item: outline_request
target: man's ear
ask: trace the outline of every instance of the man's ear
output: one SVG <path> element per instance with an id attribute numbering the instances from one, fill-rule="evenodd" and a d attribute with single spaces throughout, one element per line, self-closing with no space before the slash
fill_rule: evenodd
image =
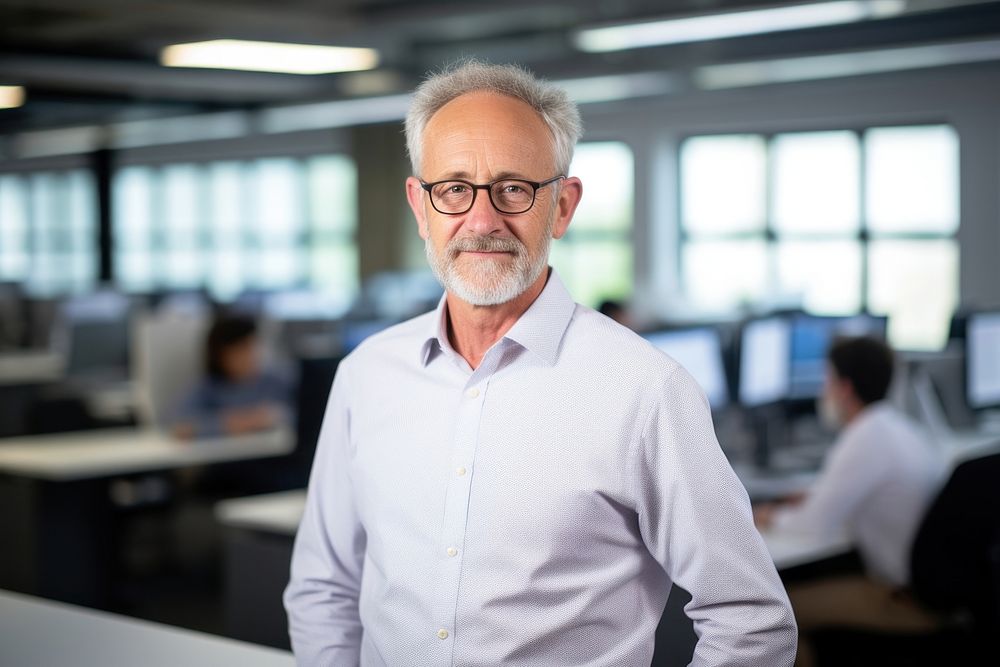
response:
<path id="1" fill-rule="evenodd" d="M 422 239 L 427 240 L 429 234 L 424 206 L 425 200 L 425 192 L 422 187 L 420 181 L 416 178 L 411 176 L 407 178 L 405 184 L 408 203 L 413 214 L 418 227 L 418 233 Z"/>
<path id="2" fill-rule="evenodd" d="M 576 177 L 566 177 L 559 185 L 559 193 L 557 203 L 556 218 L 553 225 L 552 238 L 559 239 L 564 235 L 571 221 L 575 211 L 582 197 L 582 181 Z"/>

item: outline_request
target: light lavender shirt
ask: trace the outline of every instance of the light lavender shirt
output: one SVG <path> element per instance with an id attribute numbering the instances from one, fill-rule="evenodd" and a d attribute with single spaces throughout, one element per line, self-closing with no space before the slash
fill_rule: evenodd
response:
<path id="1" fill-rule="evenodd" d="M 554 271 L 541 295 L 474 370 L 451 348 L 446 333 L 446 305 L 371 337 L 343 361 L 336 375 L 314 463 L 306 510 L 297 536 L 285 601 L 293 646 L 299 665 L 349 666 L 524 665 L 649 665 L 654 634 L 673 581 L 693 596 L 686 609 L 699 636 L 692 665 L 780 667 L 793 664 L 797 634 L 786 594 L 752 520 L 748 498 L 717 444 L 706 399 L 687 371 L 641 338 L 591 309 L 575 304 Z"/>

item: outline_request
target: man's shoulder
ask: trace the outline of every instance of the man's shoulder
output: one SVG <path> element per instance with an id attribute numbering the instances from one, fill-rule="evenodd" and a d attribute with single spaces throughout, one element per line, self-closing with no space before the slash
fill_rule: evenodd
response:
<path id="1" fill-rule="evenodd" d="M 577 304 L 568 338 L 571 349 L 588 355 L 595 365 L 609 367 L 609 370 L 626 371 L 630 374 L 640 375 L 651 381 L 658 379 L 665 381 L 681 367 L 677 361 L 654 346 L 639 334 L 589 307 Z"/>
<path id="2" fill-rule="evenodd" d="M 369 336 L 345 357 L 343 362 L 350 366 L 373 363 L 378 360 L 402 354 L 412 353 L 413 358 L 418 358 L 421 346 L 433 330 L 433 323 L 437 312 L 436 309 L 390 326 Z"/>

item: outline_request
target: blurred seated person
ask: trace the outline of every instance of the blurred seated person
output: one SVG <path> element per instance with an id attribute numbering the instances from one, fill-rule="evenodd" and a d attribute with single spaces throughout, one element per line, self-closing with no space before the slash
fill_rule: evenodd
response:
<path id="1" fill-rule="evenodd" d="M 242 315 L 218 318 L 212 326 L 207 337 L 204 354 L 207 377 L 182 401 L 172 420 L 172 431 L 176 437 L 187 439 L 242 434 L 267 430 L 289 422 L 290 388 L 282 378 L 261 368 L 260 348 L 255 321 Z"/>
<path id="2" fill-rule="evenodd" d="M 836 576 L 790 585 L 788 592 L 800 631 L 798 666 L 816 664 L 808 636 L 811 631 L 833 627 L 906 632 L 925 632 L 936 628 L 939 622 L 907 596 L 910 550 L 919 525 L 943 478 L 944 463 L 917 424 L 884 400 L 891 384 L 894 361 L 892 350 L 880 340 L 865 337 L 837 339 L 828 353 L 827 378 L 818 407 L 822 421 L 840 432 L 812 489 L 805 496 L 757 507 L 754 515 L 759 528 L 802 533 L 850 536 L 864 563 L 864 574 Z"/>

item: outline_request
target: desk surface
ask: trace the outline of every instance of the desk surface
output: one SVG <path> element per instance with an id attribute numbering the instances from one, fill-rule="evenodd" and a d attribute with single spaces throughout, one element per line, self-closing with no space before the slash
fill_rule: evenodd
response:
<path id="1" fill-rule="evenodd" d="M 967 430 L 955 431 L 945 436 L 939 436 L 939 442 L 945 456 L 953 468 L 964 461 L 1000 452 L 1000 432 L 976 430 Z"/>
<path id="2" fill-rule="evenodd" d="M 747 492 L 753 502 L 773 500 L 807 491 L 815 481 L 818 476 L 818 471 L 810 472 L 778 472 L 762 471 L 751 465 L 734 464 L 733 468 Z"/>
<path id="3" fill-rule="evenodd" d="M 294 535 L 298 528 L 305 507 L 306 497 L 306 490 L 289 491 L 225 500 L 215 504 L 215 515 L 222 524 L 229 526 L 287 535 Z"/>
<path id="4" fill-rule="evenodd" d="M 292 667 L 295 661 L 290 653 L 234 640 L 8 592 L 0 590 L 0 665 L 73 665 L 77 667 L 106 667 L 116 665 L 140 665 L 152 667 L 239 665 L 243 667 Z"/>
<path id="5" fill-rule="evenodd" d="M 0 473 L 53 481 L 68 481 L 223 462 L 278 456 L 292 451 L 295 444 L 291 430 L 280 430 L 263 433 L 195 441 L 179 441 L 160 431 L 126 428 L 89 431 L 52 435 L 0 439 Z"/>
<path id="6" fill-rule="evenodd" d="M 57 381 L 63 377 L 65 361 L 61 355 L 48 351 L 31 350 L 0 354 L 0 386 L 49 382 Z"/>
<path id="7" fill-rule="evenodd" d="M 827 536 L 791 533 L 782 531 L 766 531 L 761 534 L 766 546 L 776 567 L 779 571 L 847 554 L 852 550 L 852 542 L 845 536 Z"/>

